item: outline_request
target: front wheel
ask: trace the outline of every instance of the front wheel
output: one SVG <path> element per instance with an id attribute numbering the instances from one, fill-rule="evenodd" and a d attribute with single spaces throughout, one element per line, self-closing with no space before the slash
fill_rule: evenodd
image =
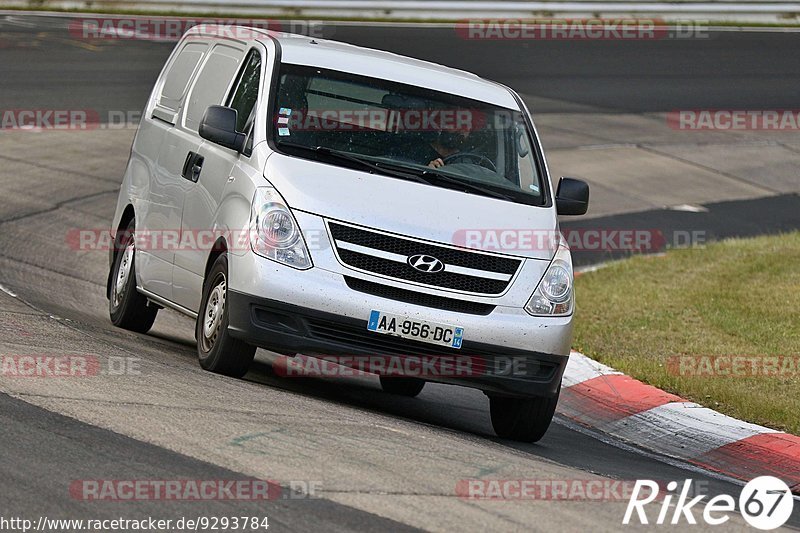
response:
<path id="1" fill-rule="evenodd" d="M 205 280 L 203 288 L 203 296 L 196 325 L 196 333 L 199 363 L 203 369 L 230 377 L 241 378 L 246 374 L 254 358 L 256 348 L 230 336 L 228 329 L 228 310 L 226 305 L 227 297 L 228 263 L 226 254 L 222 254 L 218 257 Z"/>
<path id="2" fill-rule="evenodd" d="M 152 327 L 159 309 L 149 304 L 146 298 L 137 291 L 136 284 L 135 259 L 135 223 L 133 219 L 115 241 L 117 249 L 111 272 L 111 286 L 109 296 L 109 311 L 111 322 L 118 327 L 140 333 L 146 333 Z"/>
<path id="3" fill-rule="evenodd" d="M 417 378 L 389 377 L 381 376 L 380 381 L 383 391 L 392 394 L 409 397 L 415 397 L 421 393 L 425 385 L 425 381 Z"/>
<path id="4" fill-rule="evenodd" d="M 532 398 L 515 398 L 494 396 L 490 397 L 490 412 L 493 427 L 498 437 L 525 442 L 537 442 L 545 435 L 553 418 L 558 400 L 558 395 L 551 398 L 538 397 Z"/>

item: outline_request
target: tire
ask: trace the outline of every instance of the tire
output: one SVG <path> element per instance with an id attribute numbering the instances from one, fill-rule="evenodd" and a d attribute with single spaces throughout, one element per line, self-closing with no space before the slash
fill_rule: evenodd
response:
<path id="1" fill-rule="evenodd" d="M 391 377 L 379 377 L 383 391 L 392 394 L 409 397 L 415 397 L 421 393 L 425 385 L 425 381 L 417 378 Z"/>
<path id="2" fill-rule="evenodd" d="M 534 398 L 515 398 L 494 396 L 490 397 L 490 411 L 493 428 L 499 437 L 523 442 L 537 442 L 545 435 L 551 423 L 558 401 L 558 395 L 551 398 L 538 397 Z"/>
<path id="3" fill-rule="evenodd" d="M 228 310 L 225 304 L 227 297 L 228 263 L 227 255 L 221 254 L 210 269 L 203 286 L 203 295 L 196 325 L 198 359 L 201 367 L 207 371 L 240 379 L 246 374 L 254 358 L 256 348 L 230 336 L 228 329 Z"/>
<path id="4" fill-rule="evenodd" d="M 115 326 L 128 330 L 144 334 L 150 330 L 156 318 L 158 307 L 149 304 L 146 297 L 139 293 L 136 288 L 135 257 L 135 240 L 134 235 L 135 221 L 131 220 L 127 227 L 115 243 L 118 247 L 111 272 L 111 285 L 109 293 L 109 312 L 111 321 Z"/>

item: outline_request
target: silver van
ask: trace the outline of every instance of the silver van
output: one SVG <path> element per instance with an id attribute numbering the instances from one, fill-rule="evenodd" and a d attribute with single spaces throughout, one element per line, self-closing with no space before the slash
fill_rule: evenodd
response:
<path id="1" fill-rule="evenodd" d="M 428 381 L 478 388 L 489 396 L 492 424 L 498 436 L 532 442 L 544 436 L 553 416 L 571 343 L 574 303 L 572 263 L 569 248 L 560 236 L 557 215 L 584 215 L 590 198 L 587 183 L 563 177 L 554 193 L 531 115 L 515 91 L 469 73 L 366 48 L 249 28 L 210 26 L 194 27 L 179 42 L 160 75 L 144 111 L 126 169 L 113 222 L 115 237 L 107 286 L 111 320 L 116 326 L 143 333 L 150 329 L 160 309 L 167 307 L 195 318 L 199 363 L 206 370 L 230 376 L 245 376 L 259 346 L 289 361 L 302 357 L 377 373 L 387 393 L 416 397 Z"/>

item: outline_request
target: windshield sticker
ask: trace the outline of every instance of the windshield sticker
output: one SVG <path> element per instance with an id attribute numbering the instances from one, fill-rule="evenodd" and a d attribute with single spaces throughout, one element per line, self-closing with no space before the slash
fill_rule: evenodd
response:
<path id="1" fill-rule="evenodd" d="M 286 108 L 280 108 L 279 113 L 279 115 L 284 116 L 291 116 L 292 112 L 292 109 Z"/>
<path id="2" fill-rule="evenodd" d="M 290 131 L 288 128 L 279 128 L 278 131 L 278 135 L 283 137 L 292 135 L 291 134 Z"/>

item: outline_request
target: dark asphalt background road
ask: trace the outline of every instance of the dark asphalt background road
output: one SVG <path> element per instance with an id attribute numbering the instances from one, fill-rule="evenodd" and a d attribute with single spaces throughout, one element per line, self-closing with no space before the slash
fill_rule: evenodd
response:
<path id="1" fill-rule="evenodd" d="M 513 86 L 537 104 L 537 113 L 590 110 L 608 112 L 666 111 L 679 108 L 797 108 L 800 79 L 800 40 L 796 33 L 713 33 L 708 39 L 648 42 L 464 42 L 450 29 L 427 29 L 338 26 L 326 30 L 326 36 L 366 46 L 376 47 L 465 68 Z M 234 472 L 42 410 L 0 393 L 0 515 L 68 514 L 74 517 L 116 516 L 118 507 L 99 508 L 64 497 L 63 487 L 72 479 L 86 477 L 126 479 L 145 478 L 236 478 Z M 62 18 L 13 16 L 0 22 L 0 108 L 96 109 L 105 117 L 108 111 L 136 111 L 141 108 L 173 44 L 133 41 L 95 44 L 76 42 L 67 35 Z M 274 377 L 266 365 L 257 364 L 248 380 L 346 406 L 491 439 L 485 420 L 476 421 L 472 409 L 450 408 L 453 403 L 474 406 L 473 398 L 457 389 L 434 388 L 418 401 L 398 400 L 373 390 L 353 389 L 312 380 L 287 382 Z M 738 486 L 693 472 L 689 472 L 625 448 L 613 446 L 557 423 L 539 446 L 497 441 L 529 457 L 621 479 L 646 478 L 664 480 L 692 478 L 708 484 L 710 493 L 739 494 Z M 193 348 L 180 339 L 163 338 L 141 341 L 113 330 L 107 322 L 104 309 L 84 308 L 54 281 L 42 280 L 42 288 L 30 286 L 29 276 L 3 273 L 3 283 L 28 288 L 26 294 L 40 309 L 74 319 L 77 326 L 135 350 L 140 342 L 176 354 L 175 368 L 194 369 Z M 321 500 L 309 502 L 276 502 L 267 509 L 271 519 L 291 530 L 308 530 L 323 523 L 326 529 L 400 530 L 402 525 L 341 505 Z M 155 502 L 137 510 L 166 517 L 177 513 L 173 503 Z M 252 510 L 243 505 L 204 504 L 206 515 Z M 0 225 L 5 238 L 14 239 L 14 227 Z M 17 261 L 13 251 L 2 251 L 3 260 Z M 34 336 L 46 333 L 31 326 Z M 797 511 L 792 523 L 800 525 Z"/>
<path id="2" fill-rule="evenodd" d="M 149 517 L 177 521 L 183 517 L 194 520 L 202 516 L 230 517 L 234 516 L 267 517 L 273 530 L 312 531 L 324 524 L 326 531 L 415 531 L 415 529 L 371 514 L 342 506 L 323 499 L 301 499 L 286 488 L 275 495 L 275 500 L 232 503 L 228 501 L 180 502 L 138 501 L 133 512 L 130 502 L 98 502 L 77 500 L 68 489 L 75 480 L 129 479 L 171 480 L 175 479 L 241 481 L 252 479 L 235 472 L 128 438 L 109 431 L 85 424 L 0 394 L 0 425 L 3 429 L 1 442 L 4 451 L 0 457 L 2 496 L 0 515 L 5 518 L 20 517 L 35 521 L 42 515 L 54 519 L 58 518 L 112 520 L 122 517 L 133 520 L 144 520 Z"/>
<path id="3" fill-rule="evenodd" d="M 641 112 L 699 108 L 732 109 L 791 109 L 800 107 L 800 38 L 798 33 L 772 32 L 709 32 L 706 38 L 623 41 L 471 41 L 460 38 L 452 28 L 422 28 L 338 25 L 323 27 L 323 35 L 362 46 L 376 47 L 476 72 L 485 77 L 511 85 L 522 94 L 555 101 L 538 101 L 534 113 L 569 112 L 582 105 L 610 112 Z M 98 46 L 108 49 L 98 54 L 90 42 L 76 42 L 64 28 L 63 19 L 36 18 L 33 27 L 30 19 L 18 17 L 2 26 L 4 48 L 0 48 L 3 70 L 0 87 L 3 100 L 21 108 L 40 106 L 105 110 L 140 110 L 173 44 L 130 40 L 101 42 Z"/>

